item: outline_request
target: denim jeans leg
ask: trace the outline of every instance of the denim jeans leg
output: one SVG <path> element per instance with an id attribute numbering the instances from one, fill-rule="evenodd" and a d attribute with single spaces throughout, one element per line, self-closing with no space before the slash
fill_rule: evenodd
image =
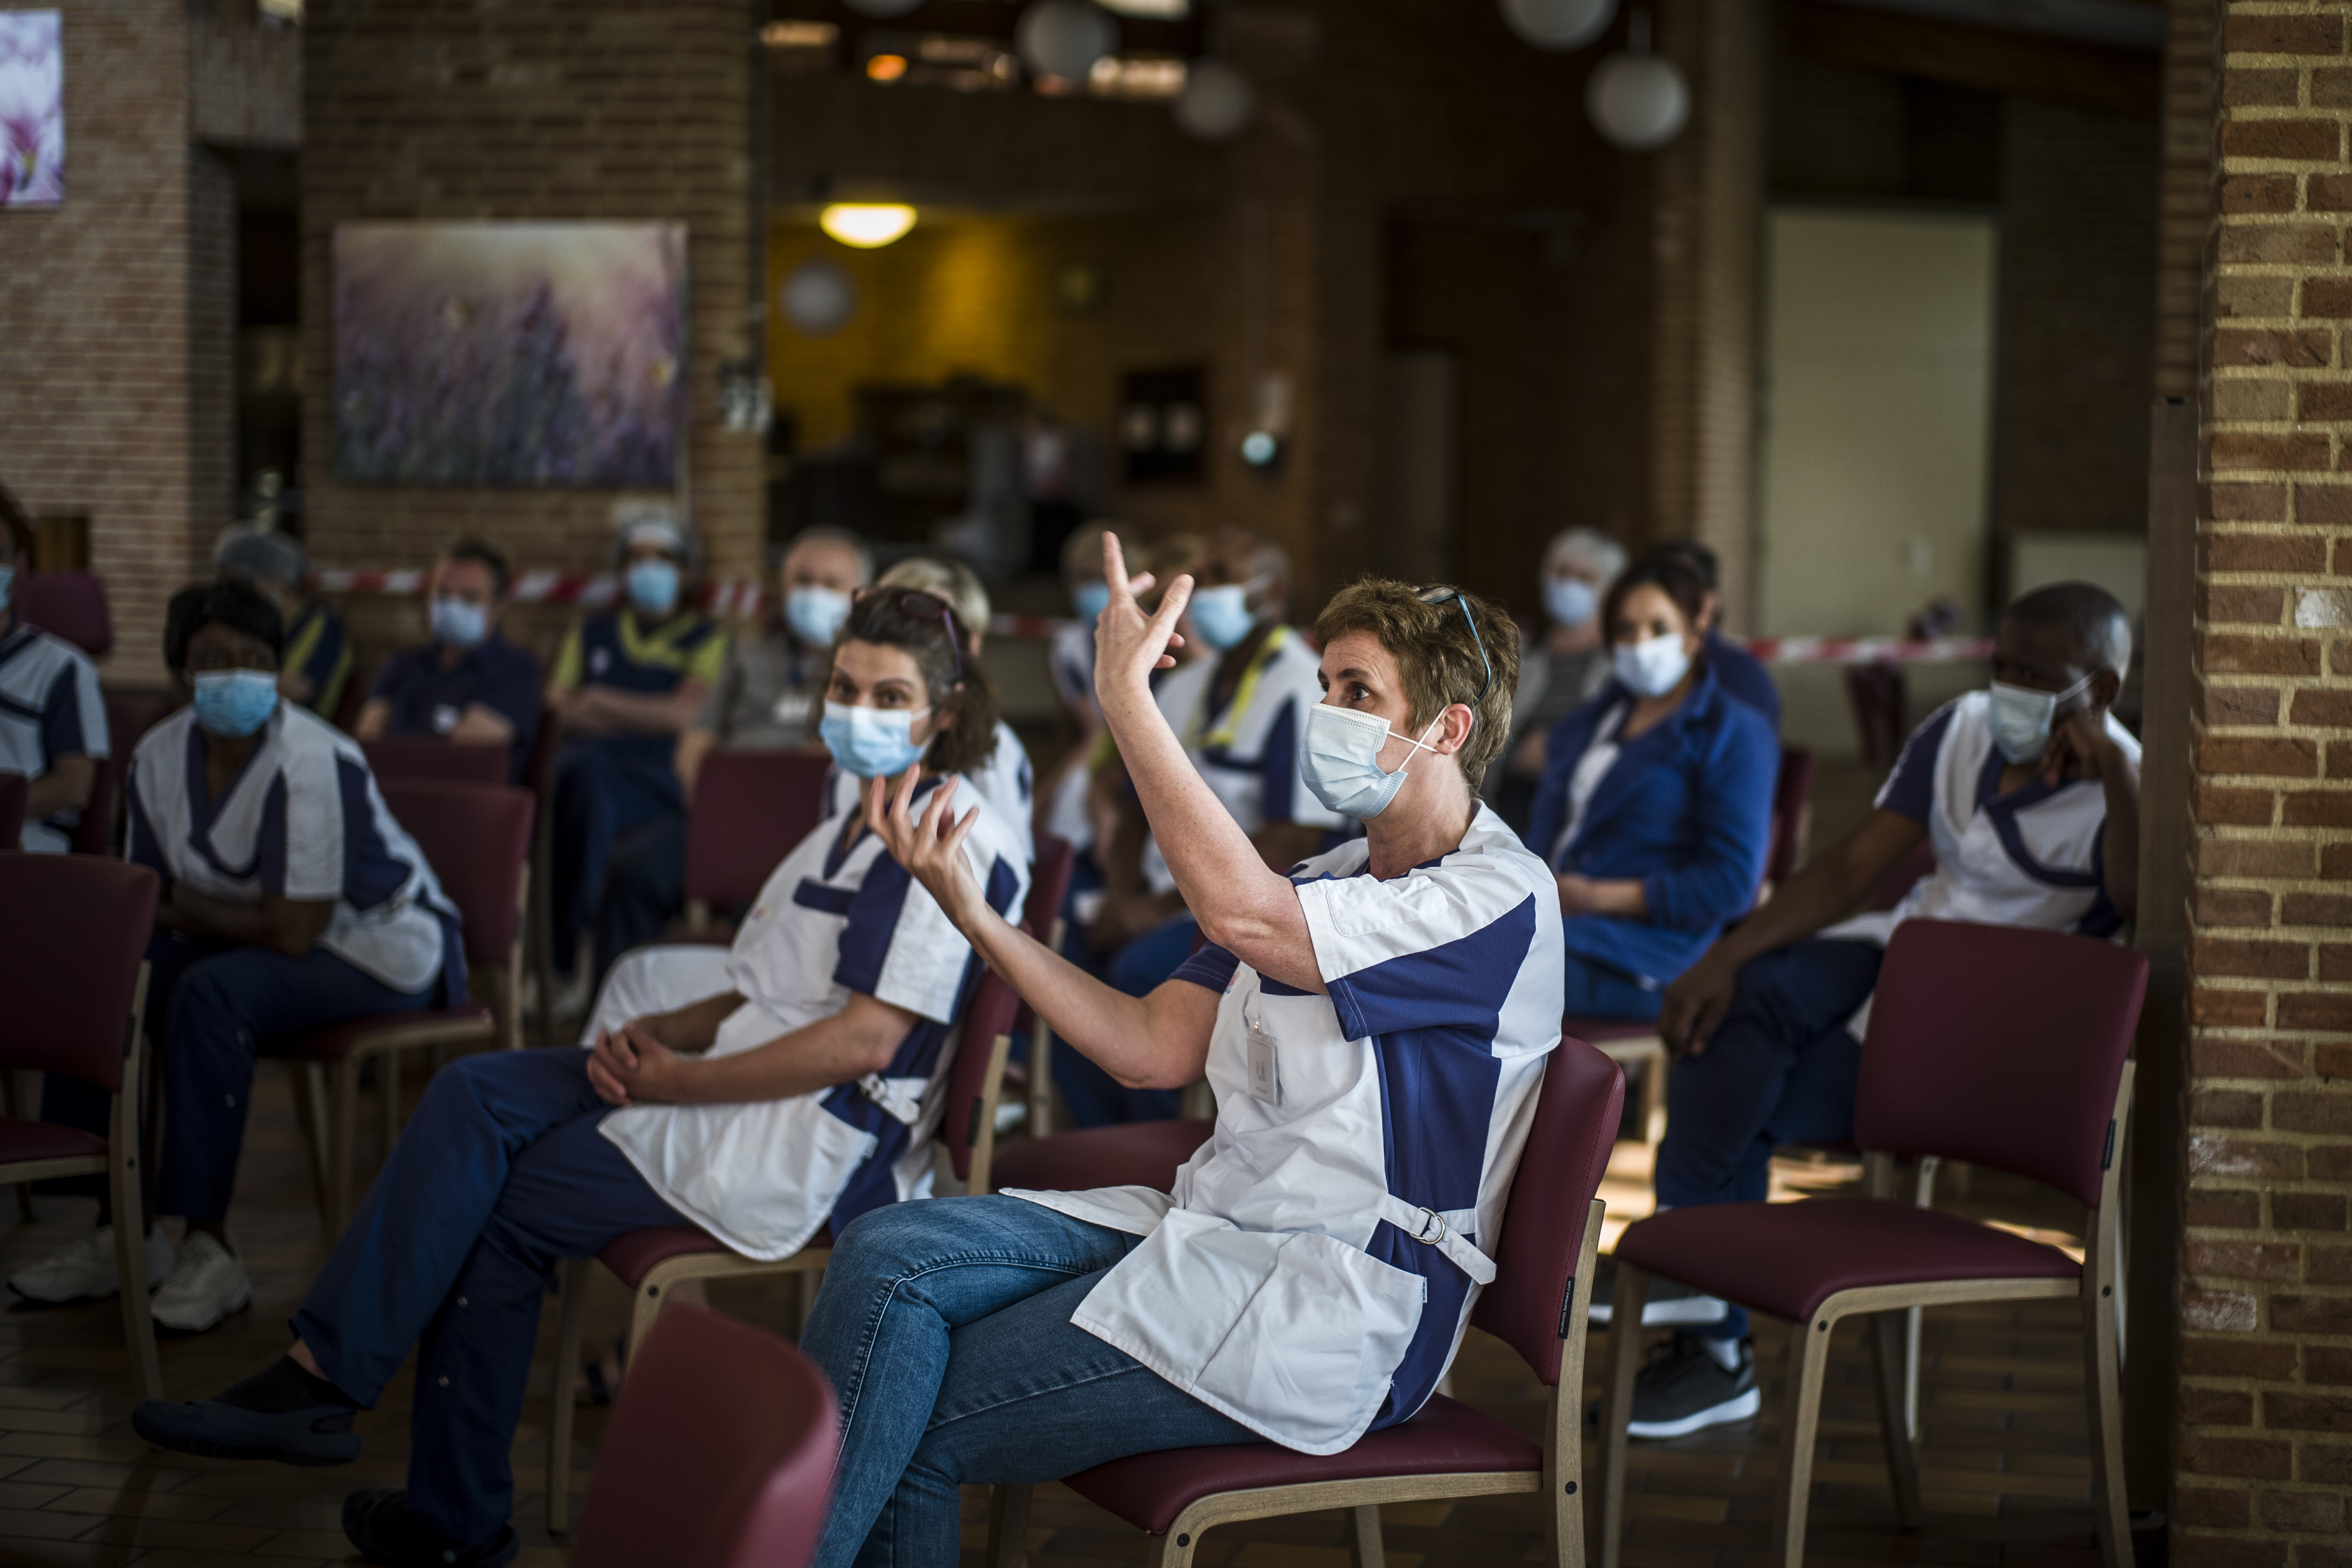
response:
<path id="1" fill-rule="evenodd" d="M 896 1488 L 928 1426 L 949 1365 L 952 1331 L 1045 1289 L 1106 1268 L 1126 1255 L 1138 1238 L 1017 1198 L 992 1195 L 892 1205 L 868 1213 L 845 1229 L 837 1242 L 801 1345 L 828 1375 L 841 1403 L 842 1435 L 836 1489 L 817 1557 L 824 1568 L 848 1568 Z"/>

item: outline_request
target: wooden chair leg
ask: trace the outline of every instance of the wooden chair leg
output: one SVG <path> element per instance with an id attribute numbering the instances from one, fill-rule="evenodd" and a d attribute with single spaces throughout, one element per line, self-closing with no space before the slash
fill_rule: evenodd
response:
<path id="1" fill-rule="evenodd" d="M 2094 1293 L 2089 1285 L 2101 1272 L 2086 1266 L 2084 1302 L 2086 1390 L 2094 1473 L 2093 1492 L 2096 1533 L 2105 1568 L 2128 1568 L 2134 1560 L 2126 1490 L 2121 1436 L 2122 1415 L 2119 1384 L 2120 1364 L 2117 1325 L 2111 1297 Z"/>
<path id="2" fill-rule="evenodd" d="M 1830 1347 L 1832 1321 L 1820 1319 L 1800 1325 L 1792 1342 L 1783 1417 L 1780 1486 L 1776 1499 L 1774 1539 L 1785 1568 L 1803 1568 L 1804 1543 L 1822 1384 Z"/>
<path id="3" fill-rule="evenodd" d="M 1027 1485 L 1000 1485 L 992 1489 L 989 1536 L 986 1553 L 986 1568 L 1022 1568 L 1026 1560 L 1026 1537 L 1034 1488 Z"/>
<path id="4" fill-rule="evenodd" d="M 794 1335 L 796 1342 L 804 1336 L 823 1279 L 823 1269 L 806 1269 L 799 1274 L 797 1284 L 797 1319 Z"/>
<path id="5" fill-rule="evenodd" d="M 161 1399 L 164 1394 L 156 1340 L 150 1314 L 150 1288 L 145 1261 L 145 1235 L 149 1222 L 142 1198 L 134 1127 L 126 1126 L 119 1114 L 110 1142 L 109 1173 L 114 1223 L 120 1297 L 128 1358 L 141 1398 Z"/>
<path id="6" fill-rule="evenodd" d="M 5 1104 L 7 1116 L 23 1120 L 37 1120 L 40 1096 L 39 1075 L 17 1070 L 0 1071 L 0 1102 Z M 35 1223 L 36 1217 L 30 1183 L 14 1184 L 20 1219 L 26 1223 Z"/>
<path id="7" fill-rule="evenodd" d="M 1378 1504 L 1359 1505 L 1351 1510 L 1357 1568 L 1384 1568 L 1384 1551 L 1380 1511 Z"/>
<path id="8" fill-rule="evenodd" d="M 1922 1363 L 1924 1310 L 1916 1306 L 1906 1312 L 1905 1399 L 1905 1428 L 1915 1445 L 1920 1435 L 1920 1382 Z M 1914 1201 L 1917 1207 L 1931 1207 L 1935 1180 L 1941 1158 L 1926 1154 L 1917 1162 Z"/>
<path id="9" fill-rule="evenodd" d="M 1880 1425 L 1899 1522 L 1906 1531 L 1922 1529 L 1924 1518 L 1912 1440 L 1906 1420 L 1904 1379 L 1906 1338 L 1912 1311 L 1876 1312 L 1870 1316 Z"/>
<path id="10" fill-rule="evenodd" d="M 331 1235 L 337 1230 L 332 1207 L 331 1154 L 329 1147 L 331 1121 L 329 1108 L 328 1070 L 323 1063 L 298 1062 L 294 1066 L 297 1107 L 310 1145 L 315 1194 L 322 1227 Z"/>
<path id="11" fill-rule="evenodd" d="M 547 1530 L 560 1535 L 569 1529 L 570 1483 L 576 1405 L 571 1376 L 580 1363 L 584 1311 L 592 1265 L 585 1259 L 568 1259 L 561 1264 L 558 1272 L 561 1304 L 560 1326 L 551 1382 L 551 1411 L 545 1496 Z"/>
<path id="12" fill-rule="evenodd" d="M 1603 1405 L 1601 1436 L 1602 1466 L 1601 1568 L 1619 1568 L 1624 1531 L 1626 1471 L 1632 1404 L 1642 1344 L 1640 1321 L 1646 1305 L 1649 1279 L 1645 1272 L 1621 1261 L 1617 1266 L 1610 1332 L 1609 1380 Z"/>
<path id="13" fill-rule="evenodd" d="M 1643 1142 L 1654 1145 L 1662 1142 L 1666 1114 L 1666 1093 L 1669 1059 L 1662 1048 L 1659 1053 L 1643 1063 L 1641 1090 L 1641 1106 Z"/>

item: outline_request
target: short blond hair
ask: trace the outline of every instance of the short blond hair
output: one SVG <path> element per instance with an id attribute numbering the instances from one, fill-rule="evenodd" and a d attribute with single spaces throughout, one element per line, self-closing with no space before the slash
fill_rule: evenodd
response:
<path id="1" fill-rule="evenodd" d="M 1423 597 L 1438 590 L 1381 578 L 1365 578 L 1340 590 L 1318 616 L 1314 631 L 1322 647 L 1350 632 L 1369 632 L 1398 663 L 1411 710 L 1410 724 L 1417 736 L 1445 708 L 1457 702 L 1471 706 L 1475 716 L 1471 732 L 1454 757 L 1475 795 L 1487 770 L 1506 745 L 1511 723 L 1511 700 L 1518 671 L 1518 630 L 1510 615 L 1496 604 L 1459 589 L 1435 604 Z"/>
<path id="2" fill-rule="evenodd" d="M 895 563 L 879 577 L 877 586 L 905 588 L 928 593 L 949 603 L 967 636 L 985 635 L 992 614 L 992 601 L 974 572 L 960 562 L 934 557 L 912 557 Z"/>

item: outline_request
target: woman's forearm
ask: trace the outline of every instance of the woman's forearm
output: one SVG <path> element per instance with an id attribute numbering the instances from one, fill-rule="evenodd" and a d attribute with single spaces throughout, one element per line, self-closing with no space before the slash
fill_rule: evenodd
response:
<path id="1" fill-rule="evenodd" d="M 2137 770 L 2118 752 L 2104 761 L 2101 781 L 2105 799 L 2105 818 L 2103 826 L 2102 852 L 2105 889 L 2110 901 L 2126 922 L 2137 920 L 2139 833 L 2139 781 Z"/>
<path id="2" fill-rule="evenodd" d="M 1198 1043 L 1167 1037 L 1150 998 L 1137 998 L 1117 991 L 1039 942 L 1003 917 L 982 908 L 983 919 L 974 916 L 965 932 L 984 959 L 1053 1028 L 1057 1039 L 1079 1050 L 1127 1088 L 1180 1087 L 1195 1079 L 1205 1053 L 1205 1032 Z"/>

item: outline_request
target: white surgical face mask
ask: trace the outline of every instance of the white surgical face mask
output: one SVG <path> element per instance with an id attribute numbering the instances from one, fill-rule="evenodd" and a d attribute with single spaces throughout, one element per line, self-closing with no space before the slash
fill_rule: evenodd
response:
<path id="1" fill-rule="evenodd" d="M 1989 721 L 1996 746 L 2011 765 L 2025 765 L 2042 757 L 2051 737 L 2058 706 L 2088 688 L 2095 676 L 2087 675 L 2062 692 L 2053 693 L 1996 681 L 1990 682 Z"/>
<path id="2" fill-rule="evenodd" d="M 1615 645 L 1612 649 L 1612 668 L 1618 680 L 1639 696 L 1653 699 L 1661 698 L 1680 682 L 1690 668 L 1690 655 L 1684 649 L 1682 635 L 1669 632 L 1634 643 Z"/>
<path id="3" fill-rule="evenodd" d="M 1301 773 L 1309 789 L 1328 810 L 1360 820 L 1370 820 L 1388 807 L 1406 780 L 1405 765 L 1391 773 L 1380 768 L 1378 757 L 1392 731 L 1389 722 L 1371 714 L 1320 703 L 1309 710 L 1300 763 Z M 1435 749 L 1423 743 L 1443 721 L 1442 711 L 1419 741 L 1402 735 L 1409 745 L 1435 753 Z"/>

